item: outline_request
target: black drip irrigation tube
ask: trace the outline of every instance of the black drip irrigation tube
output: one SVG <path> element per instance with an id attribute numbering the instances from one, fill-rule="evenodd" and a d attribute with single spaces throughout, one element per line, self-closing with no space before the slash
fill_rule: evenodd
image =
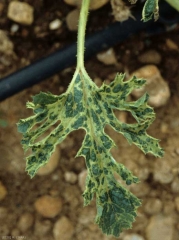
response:
<path id="1" fill-rule="evenodd" d="M 122 23 L 116 22 L 110 25 L 104 29 L 91 35 L 86 38 L 85 50 L 85 60 L 88 59 L 94 55 L 99 52 L 115 45 L 126 40 L 130 36 L 138 33 L 141 31 L 145 31 L 146 35 L 150 35 L 159 34 L 165 32 L 168 27 L 179 22 L 179 13 L 176 11 L 166 3 L 162 2 L 160 5 L 160 19 L 156 22 L 151 21 L 144 23 L 141 20 L 141 10 L 134 12 L 134 16 L 136 20 L 130 19 Z M 75 64 L 76 62 L 76 54 L 77 52 L 76 43 L 69 46 L 65 47 L 50 55 L 37 61 L 26 67 L 19 70 L 0 80 L 0 102 L 11 96 L 46 79 L 63 70 Z"/>

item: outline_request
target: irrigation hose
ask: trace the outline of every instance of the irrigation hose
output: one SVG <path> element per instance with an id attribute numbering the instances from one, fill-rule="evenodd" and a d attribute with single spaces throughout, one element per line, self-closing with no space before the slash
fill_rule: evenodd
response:
<path id="1" fill-rule="evenodd" d="M 141 10 L 134 12 L 135 21 L 131 18 L 126 21 L 122 23 L 116 22 L 110 25 L 104 29 L 91 35 L 86 38 L 85 49 L 85 61 L 91 57 L 101 51 L 109 48 L 125 40 L 130 36 L 138 33 L 141 31 L 145 31 L 146 34 L 158 34 L 166 31 L 166 23 L 173 24 L 179 22 L 179 13 L 172 8 L 167 3 L 163 2 L 160 6 L 160 17 L 159 21 L 154 23 L 153 20 L 145 23 L 141 22 Z M 50 55 L 35 62 L 28 66 L 21 69 L 16 72 L 9 75 L 0 80 L 0 102 L 11 96 L 42 81 L 46 79 L 75 64 L 76 62 L 76 43 L 74 43 L 69 46 L 67 46 Z"/>

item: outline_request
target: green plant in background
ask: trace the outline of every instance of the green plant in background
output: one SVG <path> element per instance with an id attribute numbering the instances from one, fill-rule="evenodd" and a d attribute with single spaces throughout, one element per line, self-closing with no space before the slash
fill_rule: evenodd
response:
<path id="1" fill-rule="evenodd" d="M 143 8 L 142 15 L 142 20 L 145 22 L 152 19 L 154 17 L 155 22 L 158 19 L 159 15 L 159 0 L 146 0 L 146 1 Z M 178 11 L 179 11 L 179 0 L 164 0 L 166 1 L 174 8 Z M 132 3 L 130 4 L 134 4 L 138 1 L 136 0 L 128 0 Z"/>
<path id="2" fill-rule="evenodd" d="M 146 0 L 146 1 L 143 8 L 142 15 L 142 20 L 145 22 L 151 19 L 152 19 L 153 15 L 154 17 L 155 22 L 158 19 L 159 15 L 159 10 L 158 1 L 160 0 Z"/>
<path id="3" fill-rule="evenodd" d="M 179 11 L 179 0 L 164 0 L 166 1 L 174 8 L 178 11 Z"/>
<path id="4" fill-rule="evenodd" d="M 159 0 L 146 0 L 146 1 L 143 8 L 142 15 L 142 20 L 145 22 L 151 20 L 153 17 L 154 15 L 154 20 L 156 21 L 158 19 L 159 15 L 159 8 L 158 4 Z M 132 4 L 134 4 L 138 1 L 136 0 L 130 0 L 128 1 Z"/>
<path id="5" fill-rule="evenodd" d="M 31 153 L 26 159 L 26 169 L 31 178 L 34 177 L 38 169 L 47 163 L 57 144 L 61 143 L 67 136 L 70 132 L 80 129 L 84 129 L 86 134 L 81 147 L 76 156 L 84 156 L 88 172 L 86 183 L 86 189 L 83 194 L 85 206 L 89 204 L 95 195 L 96 197 L 97 215 L 95 220 L 104 233 L 113 235 L 118 237 L 122 230 L 130 228 L 136 216 L 136 211 L 142 202 L 123 186 L 120 182 L 115 179 L 114 175 L 116 172 L 127 185 L 139 182 L 138 178 L 134 176 L 125 166 L 115 161 L 110 152 L 111 148 L 115 146 L 114 142 L 104 131 L 105 126 L 109 125 L 116 131 L 122 134 L 130 144 L 134 144 L 138 147 L 145 153 L 151 153 L 159 158 L 163 155 L 163 151 L 159 145 L 158 140 L 148 135 L 146 131 L 149 126 L 153 121 L 155 116 L 153 109 L 147 105 L 148 95 L 146 94 L 136 101 L 130 102 L 126 101 L 127 96 L 136 88 L 140 88 L 145 82 L 145 80 L 133 77 L 128 81 L 124 81 L 124 74 L 117 74 L 113 82 L 108 85 L 103 84 L 99 89 L 91 79 L 85 69 L 84 64 L 84 51 L 85 31 L 90 0 L 83 0 L 79 20 L 78 37 L 77 66 L 71 82 L 66 92 L 58 96 L 50 93 L 40 93 L 33 97 L 33 102 L 28 102 L 27 107 L 33 109 L 34 115 L 26 119 L 20 120 L 18 124 L 18 131 L 23 134 L 22 144 L 25 151 L 31 149 Z M 130 124 L 120 122 L 115 116 L 113 112 L 116 109 L 130 112 L 136 120 L 136 123 Z M 60 120 L 60 124 L 42 139 L 43 134 L 50 130 L 53 125 Z M 147 20 L 150 16 L 149 11 L 155 11 L 155 8 L 147 10 L 146 4 L 143 14 L 147 11 Z M 147 2 L 154 2 L 148 0 Z"/>

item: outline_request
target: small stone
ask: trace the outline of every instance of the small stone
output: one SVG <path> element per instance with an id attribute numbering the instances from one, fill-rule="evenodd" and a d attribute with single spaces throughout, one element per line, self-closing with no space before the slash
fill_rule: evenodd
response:
<path id="1" fill-rule="evenodd" d="M 134 224 L 136 225 L 134 226 L 135 232 L 143 232 L 146 228 L 148 224 L 148 220 L 147 216 L 143 213 L 138 212 L 136 222 Z"/>
<path id="2" fill-rule="evenodd" d="M 29 25 L 31 25 L 32 24 L 34 19 L 33 18 L 33 11 L 34 11 L 33 7 L 28 4 L 28 3 L 16 1 L 11 1 L 9 4 L 8 8 L 8 12 L 7 14 L 8 18 L 20 24 Z"/>
<path id="3" fill-rule="evenodd" d="M 175 207 L 173 200 L 167 200 L 169 201 L 165 201 L 163 209 L 163 211 L 162 211 L 165 216 L 169 216 L 170 214 L 170 216 L 176 212 Z M 169 197 L 172 195 L 168 195 L 168 194 L 164 192 L 164 194 L 165 198 Z"/>
<path id="4" fill-rule="evenodd" d="M 73 172 L 65 172 L 64 177 L 66 181 L 67 182 L 73 184 L 77 182 L 77 178 L 78 178 L 76 174 Z"/>
<path id="5" fill-rule="evenodd" d="M 95 79 L 94 77 L 94 81 L 97 86 L 100 87 L 102 86 L 102 82 L 101 78 L 96 77 Z"/>
<path id="6" fill-rule="evenodd" d="M 163 122 L 162 124 L 161 122 L 161 127 L 160 128 L 162 133 L 164 133 L 164 134 L 169 132 L 169 128 L 168 124 Z"/>
<path id="7" fill-rule="evenodd" d="M 65 3 L 69 5 L 76 6 L 80 6 L 82 1 L 83 0 L 64 0 Z"/>
<path id="8" fill-rule="evenodd" d="M 48 195 L 46 195 L 39 197 L 35 202 L 34 206 L 35 206 L 36 211 L 44 217 L 53 218 L 59 214 L 59 213 L 62 209 L 62 200 L 60 198 L 56 197 L 52 197 Z"/>
<path id="9" fill-rule="evenodd" d="M 55 30 L 59 29 L 62 25 L 62 21 L 60 19 L 56 19 L 52 21 L 49 23 L 49 29 L 51 30 Z"/>
<path id="10" fill-rule="evenodd" d="M 5 55 L 1 55 L 0 57 L 0 61 L 1 65 L 5 65 L 3 66 L 8 67 L 12 64 L 12 57 L 10 56 Z M 1 125 L 1 128 L 3 123 L 4 125 L 8 123 L 5 121 L 3 121 Z"/>
<path id="11" fill-rule="evenodd" d="M 101 0 L 95 1 L 97 0 L 91 0 L 90 5 L 90 10 L 95 10 L 100 8 L 105 5 L 105 4 L 109 2 L 109 0 Z M 64 0 L 65 3 L 73 6 L 80 7 L 82 0 Z"/>
<path id="12" fill-rule="evenodd" d="M 158 239 L 165 240 L 173 240 L 174 227 L 173 226 L 173 221 L 171 217 L 166 217 L 162 215 L 156 215 L 152 217 L 151 218 L 149 224 L 146 229 L 146 232 L 147 240 L 160 240 Z"/>
<path id="13" fill-rule="evenodd" d="M 141 167 L 143 168 L 140 167 L 138 168 L 136 168 L 135 171 L 135 175 L 139 177 L 138 178 L 141 180 L 139 181 L 144 181 L 148 179 L 150 172 L 148 168 L 146 167 Z"/>
<path id="14" fill-rule="evenodd" d="M 141 235 L 135 234 L 128 234 L 122 239 L 125 240 L 144 240 L 144 239 Z"/>
<path id="15" fill-rule="evenodd" d="M 51 188 L 53 189 L 49 190 L 49 195 L 53 197 L 58 197 L 59 195 L 59 190 Z"/>
<path id="16" fill-rule="evenodd" d="M 19 220 L 17 224 L 18 228 L 21 232 L 24 232 L 31 228 L 33 224 L 33 215 L 31 213 L 25 212 L 27 213 L 24 213 L 21 215 Z"/>
<path id="17" fill-rule="evenodd" d="M 154 180 L 163 184 L 167 184 L 172 182 L 174 178 L 174 174 L 172 170 L 172 166 L 169 159 L 165 159 L 166 158 L 162 159 L 158 159 L 155 163 L 154 166 L 153 177 L 154 175 Z"/>
<path id="18" fill-rule="evenodd" d="M 115 20 L 121 22 L 125 21 L 129 19 L 129 17 L 132 17 L 132 15 L 129 7 L 127 6 L 126 5 L 123 1 L 124 0 L 111 0 L 111 6 L 113 11 L 112 15 L 113 13 Z"/>
<path id="19" fill-rule="evenodd" d="M 127 112 L 117 111 L 116 116 L 119 121 L 123 123 L 126 123 L 127 121 Z"/>
<path id="20" fill-rule="evenodd" d="M 162 58 L 160 54 L 155 50 L 150 50 L 148 51 L 147 51 L 142 54 L 138 57 L 138 59 L 141 63 L 150 64 L 160 64 Z"/>
<path id="21" fill-rule="evenodd" d="M 99 53 L 98 55 L 97 53 L 97 58 L 98 60 L 106 65 L 112 65 L 117 63 L 117 61 L 113 48 L 108 49 L 107 51 Z"/>
<path id="22" fill-rule="evenodd" d="M 54 225 L 53 232 L 53 233 L 55 240 L 69 240 L 73 239 L 72 237 L 74 232 L 74 228 L 72 224 L 68 218 L 64 216 L 62 216 L 59 220 L 58 219 Z"/>
<path id="23" fill-rule="evenodd" d="M 78 179 L 78 183 L 82 191 L 86 190 L 85 189 L 87 173 L 87 170 L 83 170 L 80 174 L 79 172 Z"/>
<path id="24" fill-rule="evenodd" d="M 178 52 L 179 48 L 178 45 L 170 39 L 166 39 L 166 44 L 169 49 L 173 50 L 177 50 Z"/>
<path id="25" fill-rule="evenodd" d="M 2 182 L 0 182 L 0 201 L 4 199 L 5 198 L 7 194 L 7 190 L 5 186 L 4 186 Z"/>
<path id="26" fill-rule="evenodd" d="M 91 0 L 90 5 L 90 10 L 96 10 L 102 7 L 110 1 L 108 0 L 101 0 L 95 1 L 97 0 Z"/>
<path id="27" fill-rule="evenodd" d="M 87 227 L 90 223 L 94 224 L 94 221 L 96 213 L 95 209 L 93 207 L 90 207 L 86 208 L 82 208 L 79 215 L 78 222 L 82 224 L 84 226 L 86 225 Z"/>
<path id="28" fill-rule="evenodd" d="M 175 193 L 179 193 L 179 178 L 177 177 L 172 181 L 171 188 L 172 192 Z"/>
<path id="29" fill-rule="evenodd" d="M 61 194 L 63 194 L 63 198 L 66 204 L 67 202 L 70 206 L 70 207 L 75 209 L 78 205 L 80 200 L 82 200 L 81 197 L 82 199 L 81 193 L 79 189 L 76 185 L 71 185 L 67 186 L 65 191 Z"/>
<path id="30" fill-rule="evenodd" d="M 77 231 L 81 234 L 79 234 L 76 236 L 78 237 L 74 239 L 77 240 L 112 240 L 116 239 L 109 236 L 105 236 L 103 233 L 103 236 L 101 232 L 101 234 L 97 232 L 99 231 L 97 227 L 96 230 L 97 231 L 92 231 L 90 227 L 86 228 L 78 227 Z M 120 240 L 121 240 L 121 235 L 123 234 L 120 234 Z M 94 227 L 94 222 L 93 225 Z"/>
<path id="31" fill-rule="evenodd" d="M 53 181 L 57 181 L 59 179 L 59 175 L 57 174 L 53 174 L 51 177 Z"/>
<path id="32" fill-rule="evenodd" d="M 141 182 L 139 183 L 134 185 L 134 184 L 130 186 L 130 190 L 132 190 L 132 193 L 136 195 L 136 196 L 140 198 L 140 197 L 144 197 L 144 196 L 148 195 L 148 194 L 150 191 L 150 186 L 145 182 Z"/>
<path id="33" fill-rule="evenodd" d="M 38 219 L 35 223 L 35 235 L 42 236 L 43 236 L 47 235 L 50 230 L 51 230 L 52 226 L 52 225 L 51 221 L 47 220 L 39 221 Z"/>
<path id="34" fill-rule="evenodd" d="M 178 212 L 179 212 L 179 197 L 176 197 L 175 200 L 175 205 Z"/>
<path id="35" fill-rule="evenodd" d="M 139 89 L 135 89 L 131 94 L 137 98 L 141 97 L 145 92 L 148 92 L 149 96 L 150 96 L 148 102 L 151 106 L 155 107 L 159 107 L 164 106 L 167 102 L 170 96 L 170 90 L 167 83 L 166 82 L 162 77 L 159 70 L 156 66 L 152 65 L 147 65 L 137 70 L 130 75 L 132 76 L 136 75 L 135 76 L 146 80 L 146 84 L 140 88 Z"/>
<path id="36" fill-rule="evenodd" d="M 67 14 L 66 18 L 66 22 L 67 26 L 70 31 L 77 31 L 78 27 L 78 21 L 80 12 L 79 9 L 75 9 L 71 11 Z"/>
<path id="37" fill-rule="evenodd" d="M 1 30 L 0 31 L 0 52 L 5 54 L 9 54 L 13 53 L 13 48 L 14 48 L 13 44 L 9 39 L 5 31 Z"/>
<path id="38" fill-rule="evenodd" d="M 17 24 L 12 24 L 11 28 L 10 29 L 11 32 L 14 33 L 18 31 L 19 29 L 19 25 Z"/>
<path id="39" fill-rule="evenodd" d="M 152 215 L 160 213 L 162 209 L 162 203 L 160 199 L 153 198 L 149 199 L 151 198 L 147 199 L 147 203 L 145 204 L 144 209 L 146 213 Z"/>
<path id="40" fill-rule="evenodd" d="M 179 147 L 175 149 L 176 154 L 179 156 Z"/>
<path id="41" fill-rule="evenodd" d="M 51 156 L 49 160 L 46 165 L 42 167 L 38 170 L 37 175 L 42 176 L 51 174 L 56 168 L 58 165 L 58 164 L 60 157 L 61 153 L 60 155 L 60 150 L 57 146 L 55 151 Z"/>

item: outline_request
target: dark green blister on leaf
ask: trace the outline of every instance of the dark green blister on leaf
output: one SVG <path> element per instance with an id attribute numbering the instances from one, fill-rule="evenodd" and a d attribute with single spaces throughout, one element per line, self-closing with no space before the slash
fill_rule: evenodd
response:
<path id="1" fill-rule="evenodd" d="M 141 204 L 140 200 L 127 190 L 118 184 L 115 185 L 117 186 L 113 186 L 105 193 L 106 197 L 105 201 L 100 199 L 102 198 L 101 197 L 97 198 L 97 209 L 98 213 L 96 218 L 96 222 L 102 230 L 102 231 L 108 235 L 114 235 L 115 237 L 119 237 L 120 233 L 124 230 L 122 229 L 128 229 L 132 227 L 132 223 L 135 219 L 136 215 L 136 210 Z"/>

